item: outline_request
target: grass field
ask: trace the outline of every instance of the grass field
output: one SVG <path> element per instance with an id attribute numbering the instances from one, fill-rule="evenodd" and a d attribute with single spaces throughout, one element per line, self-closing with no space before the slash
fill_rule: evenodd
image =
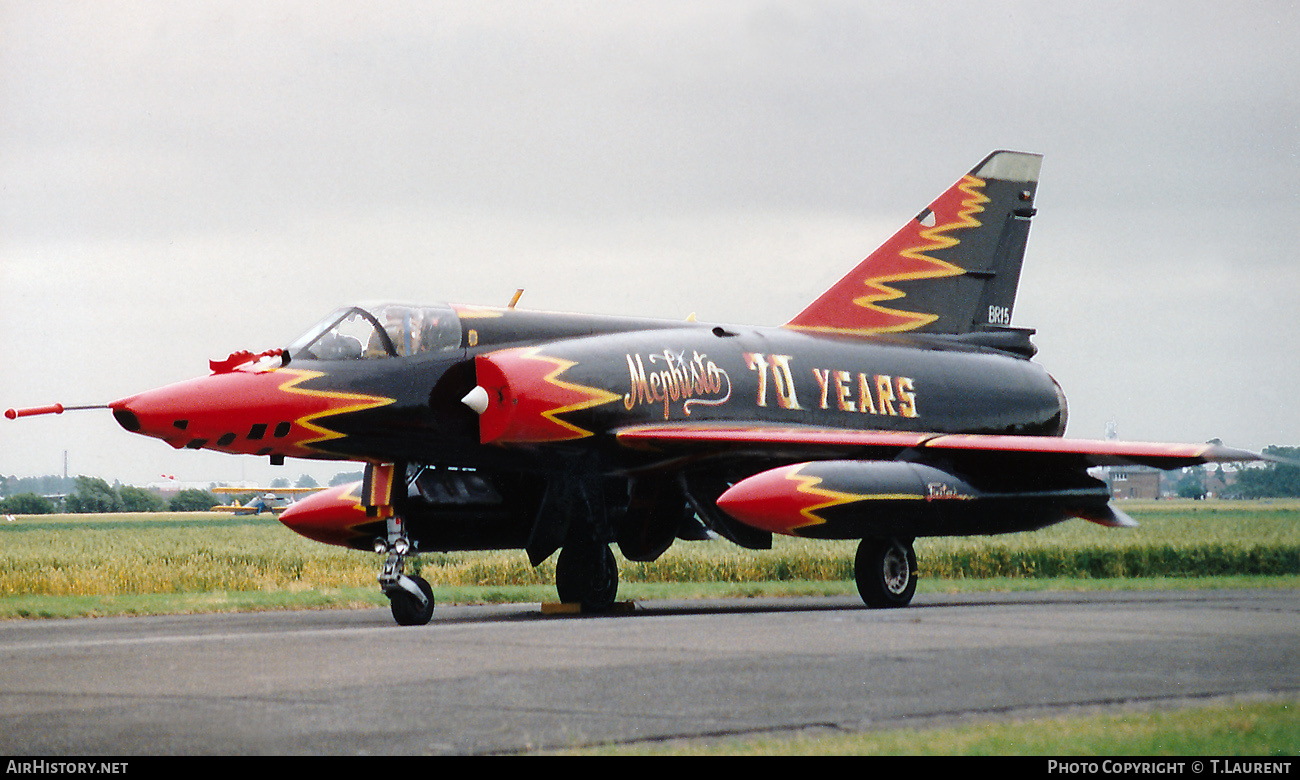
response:
<path id="1" fill-rule="evenodd" d="M 1300 740 L 1300 718 L 1296 718 L 1297 701 L 1285 701 L 1245 702 L 1195 707 L 1133 711 L 1116 714 L 1077 715 L 1023 720 L 981 722 L 945 728 L 888 730 L 862 733 L 829 732 L 788 737 L 740 738 L 707 742 L 692 740 L 614 746 L 572 752 L 597 755 L 631 755 L 972 756 L 1124 757 L 1129 756 L 1295 757 Z M 1090 773 L 1132 774 L 1128 772 L 1098 770 Z M 1181 774 L 1195 774 L 1186 761 Z M 1213 772 L 1207 761 L 1204 771 Z"/>
<path id="2" fill-rule="evenodd" d="M 385 603 L 375 583 L 379 560 L 374 554 L 320 545 L 295 535 L 268 515 L 236 517 L 217 513 L 22 516 L 0 526 L 0 617 L 340 606 Z M 994 537 L 919 539 L 916 544 L 924 589 L 1002 589 L 1054 587 L 1161 587 L 1269 583 L 1291 586 L 1300 578 L 1300 501 L 1126 503 L 1124 508 L 1142 524 L 1137 529 L 1110 529 L 1075 520 L 1036 532 Z M 678 543 L 655 563 L 620 562 L 621 597 L 638 598 L 797 593 L 852 593 L 853 542 L 828 542 L 777 537 L 771 550 L 752 552 L 724 542 Z M 554 558 L 533 569 L 521 551 L 429 554 L 419 558 L 420 573 L 434 585 L 439 602 L 529 601 L 553 599 Z"/>

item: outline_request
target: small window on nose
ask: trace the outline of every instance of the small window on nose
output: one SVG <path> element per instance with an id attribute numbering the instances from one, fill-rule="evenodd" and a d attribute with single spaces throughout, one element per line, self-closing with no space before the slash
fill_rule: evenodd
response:
<path id="1" fill-rule="evenodd" d="M 267 429 L 267 424 L 258 423 L 260 424 L 254 424 L 251 428 L 247 438 L 251 440 L 259 440 L 263 438 Z"/>
<path id="2" fill-rule="evenodd" d="M 279 422 L 274 430 L 274 436 L 277 438 L 282 438 L 288 435 L 291 425 L 289 422 Z"/>

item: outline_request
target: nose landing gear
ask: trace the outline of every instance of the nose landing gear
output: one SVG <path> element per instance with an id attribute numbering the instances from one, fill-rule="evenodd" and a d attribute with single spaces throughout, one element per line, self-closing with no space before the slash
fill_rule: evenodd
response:
<path id="1" fill-rule="evenodd" d="M 399 470 L 395 464 L 368 464 L 362 493 L 368 514 L 386 519 L 386 536 L 375 540 L 375 552 L 388 555 L 377 581 L 389 599 L 392 615 L 398 624 L 404 626 L 425 625 L 432 619 L 435 604 L 430 584 L 421 576 L 404 574 L 406 558 L 415 554 L 401 517 L 392 506 L 392 491 L 394 476 L 405 472 L 404 466 Z"/>
<path id="2" fill-rule="evenodd" d="M 407 575 L 403 573 L 406 559 L 411 553 L 411 546 L 401 529 L 401 518 L 392 514 L 388 519 L 388 539 L 376 539 L 376 552 L 388 554 L 378 581 L 385 595 L 389 598 L 392 614 L 397 623 L 404 626 L 425 625 L 431 620 L 434 609 L 434 600 L 431 587 L 425 579 L 417 575 Z"/>

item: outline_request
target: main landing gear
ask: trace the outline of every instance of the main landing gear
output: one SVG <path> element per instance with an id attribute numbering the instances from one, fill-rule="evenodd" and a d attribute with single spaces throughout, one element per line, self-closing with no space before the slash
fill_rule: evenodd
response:
<path id="1" fill-rule="evenodd" d="M 578 542 L 569 542 L 562 547 L 556 563 L 555 574 L 557 593 L 561 602 L 579 604 L 584 613 L 598 613 L 608 611 L 615 602 L 618 586 L 618 571 L 615 556 L 607 544 L 586 540 Z"/>
<path id="2" fill-rule="evenodd" d="M 861 597 L 867 606 L 874 608 L 896 608 L 908 606 L 915 592 L 918 573 L 915 553 L 910 539 L 889 539 L 865 538 L 860 543 L 856 554 L 854 571 L 857 586 Z"/>

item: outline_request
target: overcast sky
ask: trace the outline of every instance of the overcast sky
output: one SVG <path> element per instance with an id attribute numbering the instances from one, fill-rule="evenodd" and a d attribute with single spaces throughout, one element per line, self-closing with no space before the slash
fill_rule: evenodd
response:
<path id="1" fill-rule="evenodd" d="M 0 2 L 0 407 L 102 403 L 207 372 L 208 359 L 283 345 L 335 306 L 363 298 L 503 304 L 522 286 L 527 307 L 780 325 L 994 148 L 1041 152 L 1045 159 L 1014 324 L 1038 329 L 1039 358 L 1071 399 L 1070 437 L 1102 438 L 1110 420 L 1124 439 L 1300 445 L 1297 236 L 1300 232 L 1300 9 L 1295 3 L 793 2 Z M 141 485 L 167 474 L 192 481 L 333 475 L 347 465 L 293 461 L 276 469 L 261 459 L 180 450 L 121 430 L 106 410 L 0 422 L 0 474 L 37 475 L 68 470 Z"/>

